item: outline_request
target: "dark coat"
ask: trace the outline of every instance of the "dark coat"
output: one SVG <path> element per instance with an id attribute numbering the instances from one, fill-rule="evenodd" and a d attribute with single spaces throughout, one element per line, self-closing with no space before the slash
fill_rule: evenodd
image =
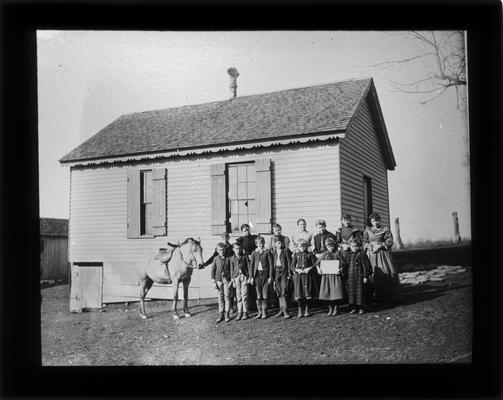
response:
<path id="1" fill-rule="evenodd" d="M 224 257 L 226 258 L 231 256 L 234 255 L 233 246 L 232 244 L 228 243 L 226 245 L 225 243 L 224 253 Z M 203 267 L 205 267 L 211 264 L 212 264 L 213 260 L 218 256 L 218 252 L 216 247 L 215 250 L 213 254 L 203 265 Z"/>
<path id="2" fill-rule="evenodd" d="M 369 301 L 368 285 L 363 285 L 363 278 L 367 278 L 369 279 L 372 274 L 372 268 L 369 260 L 363 251 L 359 250 L 355 252 L 350 251 L 341 253 L 344 259 L 343 269 L 344 275 L 347 279 L 348 302 L 349 304 L 364 305 Z"/>
<path id="3" fill-rule="evenodd" d="M 290 269 L 292 257 L 292 253 L 289 249 L 283 248 L 280 257 L 280 266 L 276 266 L 277 254 L 277 249 L 270 251 L 272 257 L 273 269 L 273 278 L 277 280 L 281 277 L 284 276 L 288 277 L 291 276 L 291 271 Z"/>
<path id="4" fill-rule="evenodd" d="M 314 236 L 314 248 L 313 253 L 315 254 L 324 253 L 326 250 L 325 241 L 330 237 L 336 240 L 336 238 L 334 234 L 326 230 L 323 234 L 319 233 Z"/>
<path id="5" fill-rule="evenodd" d="M 272 254 L 268 251 L 264 249 L 260 254 L 257 249 L 252 253 L 250 262 L 251 266 L 251 275 L 255 280 L 260 276 L 262 277 L 266 275 L 268 279 L 273 277 L 273 261 Z M 260 261 L 263 269 L 263 270 L 259 272 L 258 267 Z"/>
<path id="6" fill-rule="evenodd" d="M 229 263 L 226 262 L 226 258 L 223 258 L 218 255 L 218 256 L 214 258 L 212 265 L 211 274 L 211 279 L 218 281 L 222 281 L 224 277 L 229 282 L 231 278 L 230 268 Z"/>
<path id="7" fill-rule="evenodd" d="M 241 245 L 242 248 L 245 255 L 249 256 L 256 248 L 255 239 L 258 237 L 255 235 L 247 235 L 243 236 L 239 236 L 236 240 L 235 242 Z"/>
<path id="8" fill-rule="evenodd" d="M 252 272 L 251 270 L 251 266 L 248 259 L 247 255 L 243 255 L 239 258 L 235 255 L 234 255 L 226 259 L 226 263 L 228 263 L 230 269 L 231 279 L 237 278 L 240 272 L 247 277 L 251 277 Z"/>

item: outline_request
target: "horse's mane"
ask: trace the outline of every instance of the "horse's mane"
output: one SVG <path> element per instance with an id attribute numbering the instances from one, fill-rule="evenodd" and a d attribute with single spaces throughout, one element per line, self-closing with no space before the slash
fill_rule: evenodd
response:
<path id="1" fill-rule="evenodd" d="M 180 246 L 184 245 L 185 244 L 190 241 L 192 241 L 196 243 L 198 245 L 200 245 L 200 241 L 198 241 L 191 237 L 188 237 L 190 238 L 186 238 L 181 244 L 180 242 Z"/>

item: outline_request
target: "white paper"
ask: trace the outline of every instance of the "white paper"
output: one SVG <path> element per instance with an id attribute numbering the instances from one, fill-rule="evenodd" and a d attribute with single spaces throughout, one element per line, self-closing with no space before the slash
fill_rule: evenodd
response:
<path id="1" fill-rule="evenodd" d="M 320 268 L 322 272 L 322 274 L 334 274 L 339 273 L 339 267 L 340 269 L 339 263 L 340 265 L 339 260 L 322 260 L 320 264 Z"/>

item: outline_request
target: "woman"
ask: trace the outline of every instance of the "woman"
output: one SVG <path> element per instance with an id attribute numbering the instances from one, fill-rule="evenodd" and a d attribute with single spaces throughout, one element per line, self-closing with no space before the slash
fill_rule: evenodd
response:
<path id="1" fill-rule="evenodd" d="M 290 249 L 293 253 L 298 251 L 298 244 L 300 238 L 306 241 L 308 247 L 308 251 L 312 250 L 311 249 L 313 238 L 313 234 L 307 231 L 306 228 L 307 224 L 305 219 L 301 218 L 297 220 L 297 224 L 299 231 L 293 234 L 292 237 Z"/>
<path id="2" fill-rule="evenodd" d="M 366 228 L 363 236 L 364 248 L 367 256 L 370 261 L 373 271 L 373 282 L 376 300 L 381 301 L 392 296 L 395 292 L 399 284 L 398 273 L 393 263 L 391 255 L 391 250 L 393 243 L 393 239 L 392 234 L 389 228 L 381 225 L 381 217 L 376 213 L 372 213 L 369 217 L 372 226 Z"/>

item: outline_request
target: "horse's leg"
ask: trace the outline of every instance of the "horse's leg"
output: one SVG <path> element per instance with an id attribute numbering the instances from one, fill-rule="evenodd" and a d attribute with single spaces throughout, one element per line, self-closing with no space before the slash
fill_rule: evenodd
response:
<path id="1" fill-rule="evenodd" d="M 186 279 L 188 280 L 182 281 L 183 287 L 183 308 L 185 317 L 191 317 L 191 315 L 188 309 L 188 292 L 190 281 L 190 279 Z"/>
<path id="2" fill-rule="evenodd" d="M 179 318 L 179 316 L 177 312 L 178 292 L 179 281 L 176 277 L 174 281 L 173 279 L 173 310 L 172 308 L 173 314 L 173 318 L 176 320 L 180 319 Z"/>
<path id="3" fill-rule="evenodd" d="M 144 300 L 147 293 L 152 286 L 154 281 L 147 276 L 146 276 L 140 279 L 140 316 L 144 319 L 148 318 L 147 317 L 145 310 Z"/>

